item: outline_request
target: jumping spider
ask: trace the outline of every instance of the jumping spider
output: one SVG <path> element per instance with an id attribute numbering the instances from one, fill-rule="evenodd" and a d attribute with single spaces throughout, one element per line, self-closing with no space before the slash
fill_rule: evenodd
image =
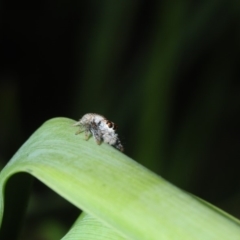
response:
<path id="1" fill-rule="evenodd" d="M 124 150 L 117 133 L 116 134 L 117 125 L 114 123 L 108 120 L 104 117 L 98 114 L 94 113 L 88 113 L 83 116 L 79 121 L 74 124 L 74 126 L 79 126 L 80 128 L 76 133 L 76 135 L 82 132 L 85 132 L 85 137 L 87 141 L 92 134 L 98 145 L 102 142 L 108 143 L 109 145 L 113 146 L 119 150 L 123 152 Z"/>

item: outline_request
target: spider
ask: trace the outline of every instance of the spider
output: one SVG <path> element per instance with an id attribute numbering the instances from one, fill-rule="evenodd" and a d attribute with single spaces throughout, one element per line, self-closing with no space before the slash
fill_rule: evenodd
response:
<path id="1" fill-rule="evenodd" d="M 106 119 L 105 117 L 95 113 L 86 113 L 80 120 L 74 124 L 74 126 L 78 126 L 81 128 L 75 133 L 76 135 L 82 132 L 85 132 L 85 138 L 87 141 L 92 134 L 98 145 L 100 145 L 102 141 L 103 142 L 107 143 L 112 146 L 113 146 L 122 152 L 124 151 L 124 149 L 119 138 L 117 132 L 116 134 L 117 125 L 114 123 Z"/>

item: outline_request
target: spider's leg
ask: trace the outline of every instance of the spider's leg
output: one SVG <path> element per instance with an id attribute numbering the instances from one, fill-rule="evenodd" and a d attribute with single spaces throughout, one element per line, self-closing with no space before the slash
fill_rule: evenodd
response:
<path id="1" fill-rule="evenodd" d="M 90 138 L 91 134 L 92 133 L 88 130 L 86 130 L 85 133 L 85 140 L 88 140 Z"/>
<path id="2" fill-rule="evenodd" d="M 92 123 L 92 125 L 91 132 L 94 137 L 96 142 L 97 142 L 98 145 L 100 145 L 102 141 L 102 134 L 101 130 L 100 130 L 98 125 L 96 123 Z"/>
<path id="3" fill-rule="evenodd" d="M 84 131 L 83 129 L 80 129 L 74 134 L 77 135 Z"/>

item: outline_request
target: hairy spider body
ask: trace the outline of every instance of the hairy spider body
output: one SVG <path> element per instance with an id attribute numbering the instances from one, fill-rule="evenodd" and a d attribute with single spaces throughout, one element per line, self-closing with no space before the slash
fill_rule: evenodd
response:
<path id="1" fill-rule="evenodd" d="M 78 134 L 82 132 L 85 132 L 85 137 L 87 141 L 91 135 L 95 138 L 97 144 L 101 144 L 101 142 L 104 142 L 114 147 L 123 152 L 125 150 L 124 149 L 119 138 L 117 132 L 116 134 L 117 125 L 114 123 L 106 119 L 105 117 L 95 113 L 88 113 L 83 116 L 79 121 L 74 124 L 74 126 L 78 126 L 81 128 L 75 133 Z"/>

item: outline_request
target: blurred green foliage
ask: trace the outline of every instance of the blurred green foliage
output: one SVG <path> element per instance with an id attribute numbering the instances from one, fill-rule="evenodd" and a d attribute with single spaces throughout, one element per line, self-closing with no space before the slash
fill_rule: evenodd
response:
<path id="1" fill-rule="evenodd" d="M 126 149 L 127 154 L 176 185 L 201 197 L 240 218 L 239 197 L 240 182 L 238 176 L 239 163 L 240 109 L 239 66 L 240 6 L 239 1 L 210 0 L 206 1 L 106 1 L 91 1 L 87 2 L 71 1 L 43 1 L 39 3 L 27 1 L 1 2 L 1 26 L 0 101 L 0 163 L 3 167 L 8 159 L 39 125 L 48 119 L 57 116 L 66 116 L 78 119 L 86 112 L 96 112 L 105 116 L 119 125 L 119 132 Z M 50 191 L 36 181 L 34 190 L 42 201 Z M 63 206 L 56 209 L 53 203 L 48 205 L 53 215 L 44 217 L 53 219 Z M 53 227 L 64 224 L 68 226 L 74 221 L 75 214 L 69 220 L 54 222 Z M 45 212 L 43 205 L 31 210 L 37 217 L 39 212 Z M 65 203 L 70 212 L 78 211 Z M 31 223 L 38 221 L 31 213 Z M 44 236 L 38 238 L 49 240 L 54 238 Z M 61 219 L 66 219 L 67 210 Z"/>

